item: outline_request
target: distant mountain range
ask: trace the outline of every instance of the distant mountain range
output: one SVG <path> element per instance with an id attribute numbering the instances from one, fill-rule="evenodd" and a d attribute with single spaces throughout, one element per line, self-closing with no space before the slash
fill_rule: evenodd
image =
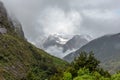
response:
<path id="1" fill-rule="evenodd" d="M 40 41 L 37 42 L 39 43 L 35 44 L 40 48 L 48 52 L 49 53 L 50 53 L 55 56 L 62 58 L 63 57 L 67 54 L 78 49 L 89 42 L 92 38 L 88 35 L 68 35 L 70 36 L 66 35 L 54 34 L 47 37 L 41 38 L 40 37 Z"/>
<path id="2" fill-rule="evenodd" d="M 120 33 L 117 34 L 109 35 L 107 35 L 103 36 L 94 40 L 93 40 L 76 51 L 71 53 L 64 57 L 64 59 L 70 62 L 74 60 L 74 58 L 78 56 L 80 53 L 80 52 L 84 51 L 88 52 L 92 51 L 96 54 L 95 55 L 97 58 L 98 59 L 102 62 L 102 66 L 106 69 L 112 70 L 111 73 L 113 70 L 116 71 L 119 69 L 120 69 Z"/>

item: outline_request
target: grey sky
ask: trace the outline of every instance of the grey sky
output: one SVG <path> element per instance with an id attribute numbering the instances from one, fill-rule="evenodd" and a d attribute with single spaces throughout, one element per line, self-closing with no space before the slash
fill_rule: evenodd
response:
<path id="1" fill-rule="evenodd" d="M 3 0 L 3 1 L 5 4 L 10 13 L 14 14 L 20 21 L 22 23 L 25 34 L 25 35 L 28 39 L 33 41 L 39 37 L 43 35 L 47 35 L 56 33 L 69 34 L 88 34 L 94 37 L 98 37 L 107 34 L 116 33 L 120 32 L 120 4 L 119 6 L 120 0 Z"/>

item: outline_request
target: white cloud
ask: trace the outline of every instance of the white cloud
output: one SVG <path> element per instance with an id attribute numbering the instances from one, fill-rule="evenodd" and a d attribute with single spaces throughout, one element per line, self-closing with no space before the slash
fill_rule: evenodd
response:
<path id="1" fill-rule="evenodd" d="M 58 33 L 77 34 L 89 34 L 94 36 L 95 37 L 101 36 L 105 34 L 114 33 L 120 32 L 120 22 L 119 24 L 120 18 L 120 4 L 119 6 L 120 0 L 2 0 L 5 4 L 10 13 L 11 12 L 14 13 L 21 22 L 22 23 L 25 34 L 25 35 L 28 39 L 33 41 L 38 37 L 45 34 L 54 33 L 58 32 Z"/>
<path id="2" fill-rule="evenodd" d="M 94 9 L 96 10 L 92 9 L 94 10 L 83 10 L 83 14 L 90 18 L 98 19 L 99 21 L 99 19 L 106 20 L 117 19 L 118 17 L 118 16 L 114 11 L 104 10 L 100 10 L 96 9 L 98 10 Z"/>
<path id="3" fill-rule="evenodd" d="M 46 51 L 52 55 L 58 57 L 62 59 L 65 55 L 67 55 L 72 52 L 76 51 L 76 49 L 73 50 L 69 50 L 64 53 L 62 52 L 63 50 L 64 49 L 56 46 L 54 46 L 49 48 L 46 50 Z"/>
<path id="4" fill-rule="evenodd" d="M 72 10 L 68 12 L 66 12 L 60 8 L 56 7 L 52 8 L 46 8 L 42 13 L 39 18 L 39 23 L 43 28 L 44 33 L 47 34 L 56 33 L 69 34 L 73 34 L 75 33 L 77 29 L 75 29 L 79 26 L 80 26 L 82 19 L 82 18 L 79 12 Z"/>

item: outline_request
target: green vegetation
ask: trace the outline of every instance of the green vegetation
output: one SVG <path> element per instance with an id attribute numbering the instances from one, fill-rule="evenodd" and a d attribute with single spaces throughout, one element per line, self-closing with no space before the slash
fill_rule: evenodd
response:
<path id="1" fill-rule="evenodd" d="M 76 58 L 71 64 L 71 66 L 70 66 L 64 71 L 63 72 L 61 71 L 57 74 L 51 77 L 51 80 L 120 80 L 120 73 L 117 73 L 113 75 L 111 75 L 106 71 L 105 71 L 101 68 L 99 66 L 100 61 L 97 60 L 94 56 L 93 52 L 88 53 L 84 52 L 81 52 L 79 57 Z"/>
<path id="2" fill-rule="evenodd" d="M 0 80 L 6 79 L 7 80 L 38 80 L 43 80 L 51 78 L 49 77 L 51 76 L 58 72 L 58 68 L 66 69 L 65 68 L 67 64 L 68 66 L 68 63 L 58 58 L 56 58 L 37 48 L 32 45 L 25 40 L 22 39 L 16 36 L 14 36 L 7 34 L 3 34 L 5 35 L 0 35 L 0 74 Z"/>

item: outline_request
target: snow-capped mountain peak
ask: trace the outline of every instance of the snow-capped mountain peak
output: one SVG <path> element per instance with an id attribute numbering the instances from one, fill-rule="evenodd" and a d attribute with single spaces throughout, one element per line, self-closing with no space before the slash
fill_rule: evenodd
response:
<path id="1" fill-rule="evenodd" d="M 60 44 L 65 44 L 70 38 L 61 34 L 60 34 L 56 33 L 58 34 L 53 34 L 48 37 L 49 40 L 53 40 Z"/>
<path id="2" fill-rule="evenodd" d="M 44 37 L 38 39 L 42 39 L 43 40 L 39 40 L 37 43 L 38 47 L 44 50 L 53 55 L 53 54 L 60 58 L 64 57 L 67 53 L 68 55 L 68 52 L 70 52 L 74 50 L 76 50 L 81 47 L 87 43 L 91 40 L 91 37 L 88 35 L 68 35 L 60 34 L 56 33 L 58 34 L 52 34 L 48 36 L 43 38 Z"/>

